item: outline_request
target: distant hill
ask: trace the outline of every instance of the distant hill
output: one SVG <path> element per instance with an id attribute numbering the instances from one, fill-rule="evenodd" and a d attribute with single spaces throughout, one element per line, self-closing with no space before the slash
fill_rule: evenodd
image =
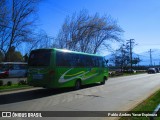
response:
<path id="1" fill-rule="evenodd" d="M 140 54 L 133 53 L 133 59 L 135 57 L 139 57 L 141 61 L 139 64 L 140 65 L 148 65 L 146 66 L 150 65 L 150 55 L 149 51 L 145 51 L 147 52 L 138 53 Z M 155 65 L 160 65 L 160 49 L 153 49 L 152 52 L 152 64 Z M 109 55 L 105 56 L 105 58 L 109 60 L 112 56 L 110 53 Z M 112 64 L 114 63 L 110 63 L 112 62 L 110 60 L 108 64 Z"/>
<path id="2" fill-rule="evenodd" d="M 140 65 L 150 65 L 150 55 L 149 51 L 141 53 L 140 52 L 139 56 L 142 61 L 141 60 Z M 155 65 L 160 65 L 160 49 L 153 49 L 152 52 L 153 50 L 152 55 L 152 64 Z"/>

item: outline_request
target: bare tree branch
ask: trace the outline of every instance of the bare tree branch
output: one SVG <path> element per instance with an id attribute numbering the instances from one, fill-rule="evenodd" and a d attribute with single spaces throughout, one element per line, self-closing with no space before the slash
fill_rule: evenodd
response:
<path id="1" fill-rule="evenodd" d="M 38 0 L 11 0 L 10 4 L 8 4 L 8 0 L 1 0 L 0 3 L 0 50 L 2 51 L 7 55 L 7 53 L 13 45 L 15 48 L 23 42 L 30 42 L 31 38 L 30 37 L 31 35 L 29 34 L 33 33 L 33 28 L 36 18 L 35 16 L 37 3 L 40 1 Z M 7 56 L 6 57 L 7 60 Z M 12 12 L 9 12 L 10 11 Z M 4 19 L 1 19 L 2 18 Z"/>
<path id="2" fill-rule="evenodd" d="M 104 48 L 104 43 L 106 43 L 109 41 L 115 41 L 119 42 L 121 41 L 120 36 L 123 31 L 117 24 L 110 16 L 106 16 L 100 17 L 98 13 L 97 12 L 94 16 L 90 16 L 86 10 L 82 10 L 79 14 L 75 13 L 70 17 L 68 16 L 64 22 L 64 23 L 56 39 L 58 44 L 57 43 L 57 47 L 62 48 L 84 52 L 92 53 L 96 53 L 103 45 Z"/>

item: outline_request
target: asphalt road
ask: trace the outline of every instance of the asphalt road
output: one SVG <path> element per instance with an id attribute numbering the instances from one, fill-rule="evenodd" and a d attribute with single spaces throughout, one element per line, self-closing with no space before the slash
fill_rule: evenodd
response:
<path id="1" fill-rule="evenodd" d="M 82 89 L 80 90 L 74 91 L 71 89 L 54 90 L 40 89 L 41 88 L 36 89 L 36 88 L 28 90 L 23 91 L 19 91 L 15 93 L 11 92 L 12 93 L 5 93 L 0 95 L 0 111 L 126 111 L 131 109 L 144 100 L 160 88 L 160 73 L 158 74 L 143 74 L 123 77 L 111 78 L 107 81 L 105 85 L 96 85 L 86 86 Z M 59 120 L 79 120 L 83 119 L 86 120 L 109 119 L 114 119 L 116 118 L 94 117 L 95 118 L 85 117 L 82 118 L 78 117 L 71 118 L 61 117 L 55 117 L 53 118 L 48 118 L 46 119 Z M 22 118 L 25 119 L 27 118 Z"/>

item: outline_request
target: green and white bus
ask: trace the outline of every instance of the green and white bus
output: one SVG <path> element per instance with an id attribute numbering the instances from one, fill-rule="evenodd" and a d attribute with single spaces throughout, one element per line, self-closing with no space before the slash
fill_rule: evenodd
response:
<path id="1" fill-rule="evenodd" d="M 108 77 L 108 72 L 107 63 L 104 57 L 98 55 L 72 51 L 62 49 L 58 49 L 52 48 L 54 49 L 38 49 L 31 51 L 28 62 L 28 84 L 32 86 L 42 87 L 49 88 L 54 88 L 71 87 L 75 87 L 75 89 L 80 89 L 81 85 L 85 85 L 100 82 L 98 83 L 104 84 Z"/>

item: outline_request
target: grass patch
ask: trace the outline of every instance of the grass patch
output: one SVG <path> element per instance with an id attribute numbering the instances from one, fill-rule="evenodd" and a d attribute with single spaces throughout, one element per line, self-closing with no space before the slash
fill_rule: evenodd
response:
<path id="1" fill-rule="evenodd" d="M 7 90 L 11 90 L 15 89 L 24 88 L 31 87 L 27 85 L 26 85 L 12 84 L 11 86 L 7 86 L 7 85 L 0 86 L 0 92 Z"/>
<path id="2" fill-rule="evenodd" d="M 124 76 L 129 76 L 141 74 L 145 74 L 147 72 L 137 72 L 135 73 L 120 73 L 118 74 L 114 73 L 111 75 L 108 76 L 111 78 Z"/>
<path id="3" fill-rule="evenodd" d="M 124 73 L 123 76 L 127 76 L 134 75 L 143 74 L 147 72 L 137 72 L 135 73 Z"/>
<path id="4" fill-rule="evenodd" d="M 160 104 L 160 90 L 158 91 L 147 99 L 140 104 L 138 106 L 131 110 L 131 112 L 142 111 L 142 112 L 147 111 L 151 112 L 149 113 L 153 113 L 153 112 L 157 106 L 158 105 Z M 121 118 L 119 119 L 121 120 L 150 120 L 149 117 L 123 117 Z M 155 120 L 160 120 L 160 117 L 156 117 L 158 118 L 155 118 Z"/>

